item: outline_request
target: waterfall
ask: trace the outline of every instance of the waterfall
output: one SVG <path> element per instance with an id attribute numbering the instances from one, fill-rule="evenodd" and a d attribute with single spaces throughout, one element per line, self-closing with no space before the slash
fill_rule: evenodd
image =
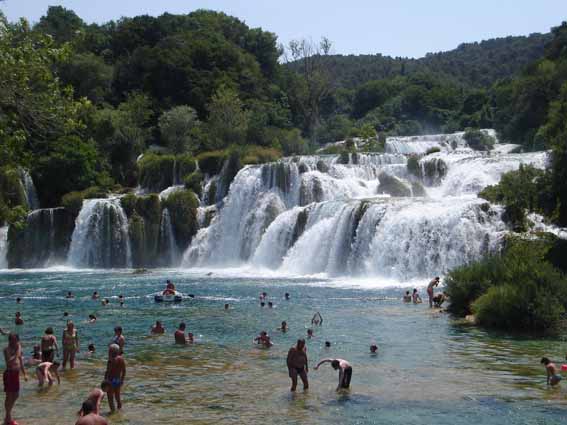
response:
<path id="1" fill-rule="evenodd" d="M 110 198 L 106 199 L 90 199 L 83 201 L 82 209 L 76 219 L 74 231 L 72 235 L 68 259 L 68 264 L 75 267 L 111 268 L 120 267 L 131 267 L 132 263 L 128 229 L 128 220 L 121 206 L 119 198 Z"/>
<path id="2" fill-rule="evenodd" d="M 20 168 L 19 171 L 20 176 L 20 180 L 27 202 L 28 209 L 33 211 L 39 208 L 40 206 L 35 186 L 31 177 L 27 170 Z"/>
<path id="3" fill-rule="evenodd" d="M 162 260 L 165 266 L 174 266 L 178 264 L 179 254 L 175 238 L 172 224 L 169 209 L 163 209 L 160 223 L 159 238 L 159 251 L 164 253 Z"/>
<path id="4" fill-rule="evenodd" d="M 8 226 L 0 227 L 0 269 L 4 269 L 8 268 L 7 254 L 8 246 Z"/>
<path id="5" fill-rule="evenodd" d="M 231 266 L 248 265 L 280 271 L 284 273 L 305 275 L 323 273 L 327 275 L 384 276 L 400 279 L 406 279 L 444 273 L 454 267 L 477 259 L 499 248 L 508 229 L 502 218 L 502 210 L 477 197 L 477 193 L 488 185 L 497 183 L 503 173 L 516 169 L 523 163 L 542 168 L 546 164 L 548 153 L 511 154 L 508 146 L 490 153 L 474 151 L 468 147 L 461 133 L 388 139 L 385 154 L 320 155 L 286 158 L 274 163 L 245 167 L 235 177 L 223 202 L 217 205 L 217 211 L 207 228 L 202 226 L 183 256 L 182 266 Z M 420 177 L 408 172 L 407 156 L 425 152 L 435 146 L 442 150 L 419 159 Z M 384 191 L 386 183 L 404 190 Z M 414 188 L 420 188 L 421 196 L 411 197 Z M 422 191 L 418 181 L 425 185 Z"/>

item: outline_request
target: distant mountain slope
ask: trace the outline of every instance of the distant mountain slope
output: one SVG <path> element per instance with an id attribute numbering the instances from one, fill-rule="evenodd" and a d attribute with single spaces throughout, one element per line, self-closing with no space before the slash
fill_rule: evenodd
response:
<path id="1" fill-rule="evenodd" d="M 323 59 L 333 72 L 336 78 L 337 87 L 354 88 L 368 81 L 392 77 L 398 75 L 407 75 L 419 72 L 431 72 L 460 84 L 471 87 L 488 87 L 499 79 L 509 77 L 517 74 L 527 65 L 543 56 L 545 44 L 551 40 L 551 34 L 541 34 L 537 33 L 527 36 L 512 36 L 487 40 L 480 42 L 460 44 L 456 49 L 447 52 L 431 53 L 422 58 L 414 59 L 376 55 L 332 55 Z"/>

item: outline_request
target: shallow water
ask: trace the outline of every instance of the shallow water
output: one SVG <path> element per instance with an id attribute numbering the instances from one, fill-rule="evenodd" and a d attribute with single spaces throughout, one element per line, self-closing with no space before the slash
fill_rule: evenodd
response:
<path id="1" fill-rule="evenodd" d="M 160 271 L 138 277 L 124 271 L 0 273 L 0 327 L 12 329 L 14 312 L 21 310 L 26 324 L 18 328 L 27 355 L 47 326 L 53 326 L 59 339 L 64 325 L 63 311 L 69 311 L 79 330 L 83 350 L 92 341 L 98 350 L 93 359 L 80 354 L 77 370 L 62 373 L 62 385 L 39 391 L 32 379 L 25 384 L 14 414 L 21 424 L 36 425 L 74 424 L 76 412 L 90 389 L 99 384 L 104 374 L 106 346 L 112 337 L 114 325 L 123 325 L 126 337 L 127 382 L 124 391 L 124 411 L 110 417 L 112 424 L 222 424 L 243 423 L 440 424 L 560 424 L 567 418 L 566 390 L 547 388 L 539 360 L 544 354 L 558 360 L 564 357 L 567 345 L 562 339 L 510 338 L 454 323 L 446 314 L 431 311 L 424 305 L 404 305 L 399 301 L 401 288 L 384 288 L 382 282 L 347 282 L 300 278 L 259 278 L 206 276 L 204 272 Z M 286 352 L 298 337 L 304 337 L 314 311 L 321 311 L 325 324 L 315 329 L 315 338 L 307 342 L 311 369 L 319 358 L 334 357 L 349 359 L 354 369 L 351 391 L 342 395 L 334 392 L 338 375 L 327 365 L 310 373 L 311 390 L 291 395 L 285 362 Z M 162 287 L 165 279 L 172 277 L 180 291 L 196 297 L 179 305 L 155 305 L 150 295 Z M 172 332 L 182 319 L 199 340 L 195 345 L 174 347 Z M 251 344 L 253 337 L 264 328 L 272 334 L 276 346 L 269 350 L 258 349 Z M 148 329 L 157 318 L 163 321 L 169 334 L 161 337 L 148 337 Z M 267 291 L 276 308 L 260 308 L 257 299 L 260 291 Z M 89 299 L 94 289 L 113 303 L 107 308 Z M 378 356 L 371 356 L 367 349 L 373 340 L 381 347 Z M 290 333 L 282 334 L 276 330 L 283 319 L 289 323 Z M 89 313 L 97 314 L 97 324 L 85 323 Z M 118 294 L 126 296 L 125 307 L 118 307 Z M 78 297 L 69 301 L 63 297 L 68 289 Z M 231 311 L 224 312 L 223 303 L 231 303 Z M 323 348 L 326 339 L 333 341 L 330 349 Z M 282 299 L 285 292 L 292 294 L 290 302 Z M 16 296 L 24 298 L 21 306 L 15 303 Z"/>

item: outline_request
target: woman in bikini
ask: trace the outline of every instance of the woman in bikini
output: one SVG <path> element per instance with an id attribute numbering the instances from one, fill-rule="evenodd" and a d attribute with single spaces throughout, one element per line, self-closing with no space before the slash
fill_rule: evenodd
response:
<path id="1" fill-rule="evenodd" d="M 59 355 L 57 339 L 54 334 L 52 327 L 48 327 L 45 331 L 45 335 L 41 339 L 41 358 L 42 362 L 49 362 L 53 363 L 56 352 L 58 357 Z"/>
<path id="2" fill-rule="evenodd" d="M 78 333 L 77 332 L 72 321 L 67 322 L 67 328 L 63 332 L 62 341 L 63 339 L 63 369 L 65 369 L 67 361 L 71 362 L 70 363 L 70 368 L 74 370 L 75 360 L 75 355 L 80 349 Z"/>

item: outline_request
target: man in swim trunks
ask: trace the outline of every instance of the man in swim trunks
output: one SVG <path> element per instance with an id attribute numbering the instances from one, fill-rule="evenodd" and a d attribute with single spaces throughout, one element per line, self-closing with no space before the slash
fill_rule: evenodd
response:
<path id="1" fill-rule="evenodd" d="M 82 416 L 77 420 L 75 425 L 108 425 L 108 421 L 97 413 L 95 413 L 96 406 L 92 401 L 88 400 L 83 403 L 81 410 L 83 412 L 83 416 Z"/>
<path id="2" fill-rule="evenodd" d="M 54 376 L 56 377 L 58 385 L 60 382 L 60 377 L 58 373 L 59 362 L 41 362 L 36 368 L 36 374 L 39 383 L 39 387 L 43 387 L 46 382 L 51 386 L 54 382 Z"/>
<path id="3" fill-rule="evenodd" d="M 427 293 L 429 298 L 429 302 L 430 308 L 433 308 L 433 306 L 434 288 L 438 286 L 440 282 L 440 277 L 435 277 L 428 285 L 427 289 Z"/>
<path id="4" fill-rule="evenodd" d="M 186 323 L 182 322 L 174 334 L 175 342 L 177 344 L 183 345 L 187 344 L 187 340 L 185 335 Z"/>
<path id="5" fill-rule="evenodd" d="M 550 361 L 547 357 L 543 357 L 541 360 L 541 365 L 542 363 L 545 367 L 547 375 L 547 385 L 556 386 L 561 381 L 562 377 L 557 373 L 557 369 L 555 364 Z"/>
<path id="6" fill-rule="evenodd" d="M 116 406 L 119 410 L 122 408 L 121 395 L 121 388 L 124 383 L 126 372 L 126 364 L 120 352 L 120 347 L 116 344 L 111 344 L 109 348 L 109 358 L 105 375 L 105 380 L 110 381 L 110 388 L 108 392 L 108 401 L 111 412 L 115 412 L 115 400 L 116 402 Z"/>
<path id="7" fill-rule="evenodd" d="M 288 352 L 287 361 L 287 365 L 290 377 L 292 381 L 291 392 L 296 391 L 298 375 L 301 378 L 304 390 L 307 390 L 309 387 L 307 374 L 308 372 L 308 360 L 306 352 L 305 341 L 304 339 L 299 339 L 295 346 L 291 347 Z"/>
<path id="8" fill-rule="evenodd" d="M 350 364 L 346 360 L 340 359 L 324 359 L 318 363 L 314 370 L 317 370 L 323 363 L 330 363 L 334 370 L 339 370 L 339 383 L 337 387 L 337 391 L 349 388 L 352 375 L 352 368 Z"/>
<path id="9" fill-rule="evenodd" d="M 63 332 L 62 340 L 63 342 L 63 369 L 65 369 L 67 361 L 69 361 L 71 369 L 74 369 L 75 363 L 75 355 L 80 349 L 78 333 L 77 332 L 72 321 L 68 321 L 67 327 Z"/>
<path id="10" fill-rule="evenodd" d="M 22 349 L 19 340 L 19 336 L 11 332 L 8 336 L 8 346 L 3 350 L 6 368 L 3 374 L 4 391 L 6 395 L 4 407 L 5 407 L 5 416 L 4 425 L 17 425 L 17 422 L 13 420 L 11 413 L 14 406 L 19 396 L 20 385 L 19 378 L 20 371 L 27 382 L 27 377 L 25 372 L 23 360 Z"/>
<path id="11" fill-rule="evenodd" d="M 41 360 L 44 362 L 54 362 L 55 354 L 59 355 L 57 340 L 54 334 L 52 327 L 48 327 L 45 331 L 44 337 L 42 335 L 40 346 L 41 344 Z"/>

